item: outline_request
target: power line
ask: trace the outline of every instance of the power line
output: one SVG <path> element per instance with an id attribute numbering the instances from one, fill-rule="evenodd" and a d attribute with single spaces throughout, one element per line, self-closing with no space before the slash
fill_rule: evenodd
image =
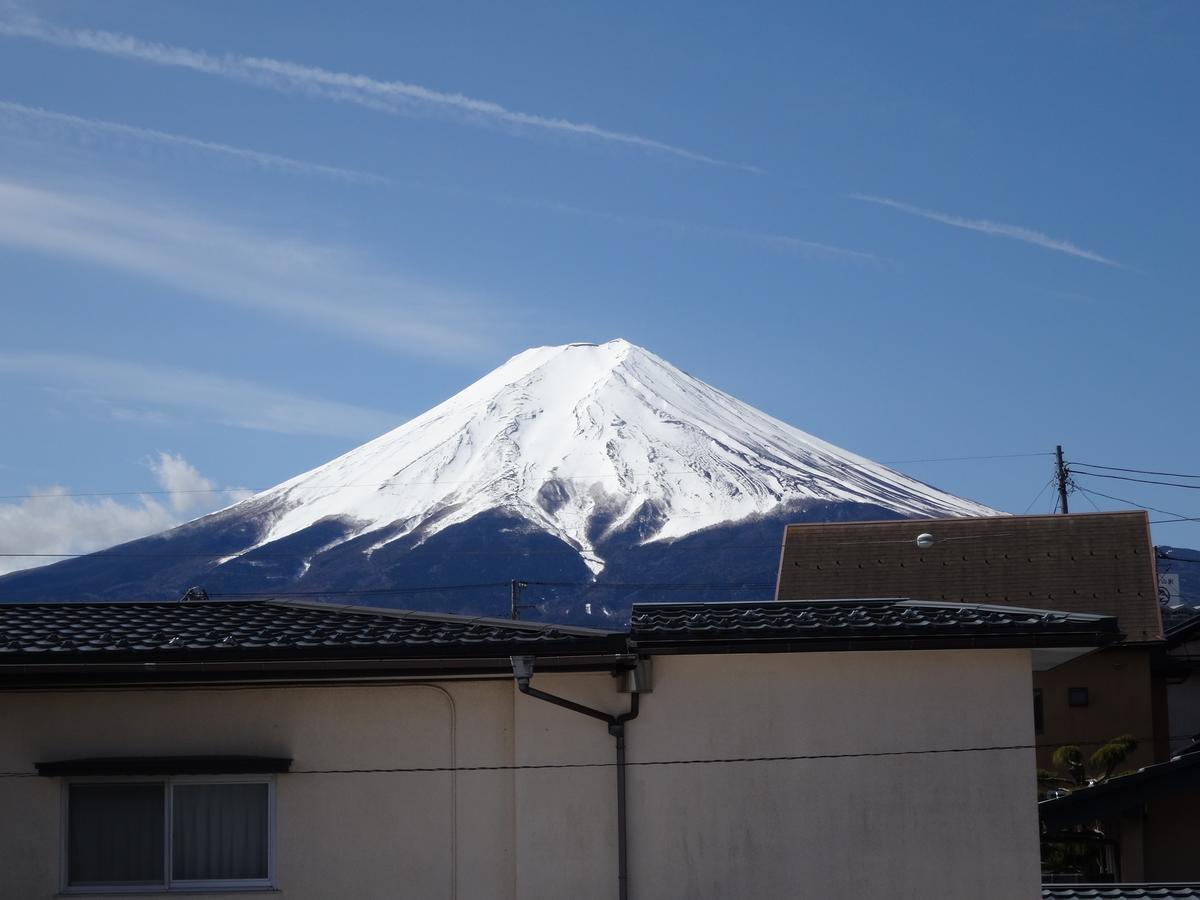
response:
<path id="1" fill-rule="evenodd" d="M 217 560 L 220 556 L 210 553 L 179 554 L 161 553 L 144 554 L 122 553 L 112 553 L 99 550 L 88 553 L 0 553 L 0 558 L 74 558 L 93 557 L 116 558 L 183 559 L 200 559 Z M 515 550 L 510 548 L 479 550 L 449 549 L 439 551 L 439 555 L 477 556 L 496 555 L 524 558 L 530 556 L 563 555 L 579 556 L 580 552 L 570 548 L 538 550 Z M 671 548 L 671 552 L 700 552 L 704 553 L 776 550 L 783 548 L 781 543 L 756 545 L 732 545 Z M 277 555 L 260 554 L 252 550 L 242 551 L 226 562 L 233 562 L 242 558 L 253 561 L 274 559 L 278 560 L 299 561 L 302 557 L 298 555 Z M 617 549 L 630 550 L 639 549 L 642 545 L 630 545 Z"/>
<path id="2" fill-rule="evenodd" d="M 264 488 L 242 488 L 238 487 L 170 490 L 162 489 L 83 492 L 0 495 L 0 500 L 72 498 L 130 496 L 159 496 L 201 494 L 219 494 L 243 491 L 249 491 L 255 494 L 276 489 L 280 484 Z M 379 482 L 303 485 L 288 486 L 287 491 L 306 490 L 326 490 L 333 491 L 354 488 L 372 488 L 477 484 L 513 478 L 517 475 L 503 475 L 484 478 L 459 480 L 405 481 L 392 480 Z M 610 473 L 594 475 L 554 476 L 559 481 L 592 481 L 602 479 L 670 476 L 696 474 L 689 471 L 674 472 L 634 473 Z"/>
<path id="3" fill-rule="evenodd" d="M 134 496 L 157 496 L 215 494 L 248 491 L 256 494 L 280 487 L 275 485 L 263 488 L 236 487 L 193 489 L 147 489 L 79 492 L 52 492 L 0 495 L 0 500 L 53 499 Z M 516 477 L 511 475 L 463 480 L 397 481 L 333 484 L 297 485 L 286 490 L 336 490 L 364 488 L 476 484 Z M 1049 452 L 1034 452 L 880 461 L 880 465 L 895 465 L 915 463 L 1009 459 L 1054 455 Z M 628 473 L 607 473 L 591 475 L 553 476 L 556 480 L 572 482 L 609 479 L 675 476 L 696 474 L 692 469 L 683 471 Z"/>
<path id="4" fill-rule="evenodd" d="M 1016 453 L 971 456 L 949 457 L 879 461 L 884 465 L 896 465 L 912 463 L 941 462 L 958 461 L 988 460 L 1052 456 L 1054 452 L 1046 451 L 1040 452 Z"/>
<path id="5" fill-rule="evenodd" d="M 132 490 L 93 492 L 49 493 L 0 495 L 0 500 L 101 497 L 156 495 L 197 494 L 207 494 L 228 493 L 243 490 L 256 490 L 248 488 L 208 488 L 210 489 L 146 490 Z"/>
<path id="6" fill-rule="evenodd" d="M 26 553 L 8 552 L 0 553 L 0 558 L 81 558 L 86 557 L 172 559 L 201 559 L 216 560 L 226 558 L 214 553 L 137 553 L 109 552 L 102 549 L 85 553 Z M 531 556 L 562 555 L 581 556 L 580 551 L 567 547 L 535 550 L 504 548 L 492 549 L 447 549 L 439 551 L 439 555 L 462 556 L 483 556 L 492 555 L 511 556 L 518 559 Z M 670 547 L 671 552 L 699 552 L 703 553 L 781 550 L 784 543 L 777 541 L 771 543 L 739 545 L 730 544 L 689 547 Z M 263 560 L 275 560 L 298 561 L 303 555 L 263 554 L 252 548 L 236 552 L 227 558 L 225 562 L 234 562 L 241 559 L 252 561 Z M 616 547 L 605 547 L 607 551 L 630 551 L 645 548 L 641 543 Z M 895 541 L 894 543 L 907 543 L 907 541 Z"/>
<path id="7" fill-rule="evenodd" d="M 1056 476 L 1052 475 L 1048 481 L 1043 486 L 1033 500 L 1028 504 L 1023 513 L 1025 516 L 1036 505 L 1043 495 L 1048 487 L 1054 482 Z"/>
<path id="8" fill-rule="evenodd" d="M 580 587 L 597 588 L 669 588 L 675 590 L 706 590 L 710 588 L 718 588 L 730 590 L 738 590 L 744 588 L 775 588 L 775 581 L 753 581 L 725 584 L 686 584 L 674 582 L 630 581 L 613 581 L 591 582 L 569 581 L 528 581 L 525 583 L 535 587 L 570 588 Z"/>
<path id="9" fill-rule="evenodd" d="M 1048 749 L 1064 746 L 1102 746 L 1109 742 L 1093 741 L 1078 741 L 1052 744 L 1019 744 L 881 751 L 865 751 L 846 753 L 798 754 L 631 761 L 624 762 L 625 767 L 668 767 L 702 765 L 735 764 L 882 758 Z M 286 775 L 391 774 L 438 774 L 468 772 L 504 772 L 542 770 L 615 768 L 619 764 L 614 761 L 582 762 L 451 766 L 389 767 L 290 770 Z M 0 778 L 40 777 L 38 772 L 0 772 Z M 1167 740 L 1191 739 L 1191 735 L 1171 737 Z M 1152 743 L 1152 739 L 1137 739 L 1141 743 Z"/>
<path id="10" fill-rule="evenodd" d="M 1186 489 L 1200 490 L 1200 485 L 1179 484 L 1179 483 L 1129 477 L 1125 476 L 1104 474 L 1096 472 L 1076 472 L 1072 470 L 1076 474 L 1084 475 L 1088 477 L 1092 477 L 1126 481 L 1140 483 L 1160 485 Z"/>
<path id="11" fill-rule="evenodd" d="M 1200 475 L 1192 474 L 1184 474 L 1158 471 L 1119 467 L 1097 465 L 1080 462 L 1072 462 L 1071 465 L 1083 466 L 1089 468 L 1102 469 L 1112 471 L 1118 471 L 1130 473 L 1156 475 L 1170 477 L 1196 479 L 1200 479 Z"/>
<path id="12" fill-rule="evenodd" d="M 1076 490 L 1086 495 L 1093 494 L 1117 502 L 1155 512 L 1176 517 L 1176 521 L 1190 521 L 1189 517 L 1170 511 L 1146 505 L 1076 485 Z M 1164 523 L 1160 520 L 1159 524 Z"/>
<path id="13" fill-rule="evenodd" d="M 451 590 L 456 590 L 510 587 L 511 582 L 495 582 L 393 589 L 345 589 L 288 591 L 208 592 L 210 597 L 253 598 L 267 599 L 282 597 L 383 595 L 413 593 L 427 593 Z M 714 584 L 695 584 L 615 582 L 562 582 L 522 581 L 528 586 L 564 587 L 583 588 L 587 590 L 610 589 L 699 590 L 734 590 L 764 588 L 775 588 L 775 582 L 757 582 Z"/>
<path id="14" fill-rule="evenodd" d="M 246 592 L 208 592 L 210 597 L 267 598 L 283 597 L 324 596 L 342 595 L 349 596 L 411 594 L 445 591 L 506 587 L 509 582 L 477 583 L 415 587 L 348 590 L 327 590 Z"/>
<path id="15" fill-rule="evenodd" d="M 1081 489 L 1076 486 L 1076 490 L 1083 495 L 1085 499 L 1090 503 L 1097 512 L 1101 512 L 1099 507 L 1091 497 L 1090 492 Z"/>

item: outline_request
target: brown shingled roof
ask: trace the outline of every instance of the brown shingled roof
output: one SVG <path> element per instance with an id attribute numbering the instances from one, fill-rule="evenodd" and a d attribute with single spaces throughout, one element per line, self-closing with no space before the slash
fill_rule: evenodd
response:
<path id="1" fill-rule="evenodd" d="M 904 596 L 926 600 L 1027 607 L 1114 616 L 1130 642 L 1162 639 L 1153 550 L 1146 513 L 1137 511 L 1044 516 L 1017 516 L 790 525 L 786 530 L 776 599 L 789 601 Z M 924 532 L 934 535 L 935 543 L 927 549 L 917 548 L 916 537 Z"/>

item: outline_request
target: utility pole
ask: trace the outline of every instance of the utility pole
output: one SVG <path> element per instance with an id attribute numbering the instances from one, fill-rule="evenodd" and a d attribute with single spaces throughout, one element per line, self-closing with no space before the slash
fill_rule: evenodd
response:
<path id="1" fill-rule="evenodd" d="M 1069 471 L 1063 461 L 1063 449 L 1061 445 L 1056 445 L 1056 474 L 1059 496 L 1059 502 L 1063 515 L 1069 512 L 1068 504 L 1067 489 L 1069 475 Z"/>
<path id="2" fill-rule="evenodd" d="M 510 606 L 510 619 L 515 620 L 520 620 L 520 610 L 526 608 L 533 608 L 535 604 L 520 604 L 520 593 L 522 589 L 528 587 L 528 582 L 515 579 L 511 581 Z"/>

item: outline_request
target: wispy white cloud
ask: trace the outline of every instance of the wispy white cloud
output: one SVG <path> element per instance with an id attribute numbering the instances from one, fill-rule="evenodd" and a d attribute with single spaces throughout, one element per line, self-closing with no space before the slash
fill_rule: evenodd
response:
<path id="1" fill-rule="evenodd" d="M 142 127 L 60 113 L 9 101 L 0 100 L 0 120 L 20 120 L 39 124 L 43 127 L 141 141 L 217 155 L 247 163 L 262 169 L 302 175 L 325 177 L 355 183 L 389 184 L 390 179 L 378 174 L 309 162 L 288 157 L 170 133 Z"/>
<path id="2" fill-rule="evenodd" d="M 72 496 L 68 489 L 60 485 L 30 490 L 30 496 L 15 502 L 0 502 L 0 545 L 5 551 L 43 555 L 0 558 L 0 574 L 54 562 L 44 555 L 87 553 L 170 528 L 189 518 L 244 499 L 250 493 L 240 488 L 218 488 L 180 455 L 162 452 L 145 461 L 162 490 L 170 494 L 142 494 L 125 501 L 112 497 Z"/>
<path id="3" fill-rule="evenodd" d="M 371 261 L 352 251 L 224 224 L 164 208 L 135 204 L 119 198 L 68 192 L 0 180 L 0 244 L 102 266 L 151 279 L 197 298 L 267 312 L 284 320 L 386 348 L 456 356 L 472 353 L 489 342 L 485 305 L 478 300 L 389 273 L 373 274 Z"/>
<path id="4" fill-rule="evenodd" d="M 49 133 L 70 130 L 91 136 L 97 135 L 155 143 L 229 157 L 266 169 L 294 174 L 327 177 L 348 182 L 396 186 L 395 180 L 379 174 L 313 163 L 284 156 L 163 132 L 158 130 L 56 112 L 0 99 L 0 124 L 8 121 L 31 122 L 43 124 Z M 803 256 L 866 263 L 877 263 L 885 260 L 877 255 L 788 235 L 722 227 L 662 218 L 613 213 L 565 204 L 538 201 L 422 183 L 419 188 L 457 195 L 475 195 L 510 204 L 535 207 L 554 212 L 651 227 L 683 233 L 736 240 Z"/>
<path id="5" fill-rule="evenodd" d="M 982 219 L 971 219 L 919 207 L 884 197 L 854 193 L 848 196 L 852 199 L 893 208 L 900 211 L 951 226 L 975 231 L 994 236 L 1008 238 L 1110 266 L 1121 267 L 1119 262 L 1078 246 L 1070 241 L 1054 238 L 1042 233 L 1022 226 L 998 223 Z"/>
<path id="6" fill-rule="evenodd" d="M 808 258 L 819 258 L 837 261 L 872 264 L 888 262 L 886 258 L 870 253 L 788 235 L 726 227 L 666 218 L 610 212 L 561 203 L 504 198 L 511 202 L 571 215 L 630 225 L 642 226 L 682 234 L 720 239 L 755 245 Z"/>
<path id="7" fill-rule="evenodd" d="M 153 64 L 182 68 L 284 91 L 299 91 L 329 100 L 350 103 L 378 111 L 412 115 L 439 115 L 467 123 L 500 125 L 525 133 L 552 133 L 660 153 L 695 162 L 763 174 L 761 168 L 730 162 L 645 136 L 602 128 L 588 123 L 516 111 L 494 102 L 442 91 L 407 82 L 378 80 L 365 75 L 339 72 L 278 59 L 228 54 L 217 56 L 205 52 L 143 40 L 130 35 L 98 30 L 64 28 L 29 15 L 16 15 L 0 20 L 0 35 L 32 39 L 62 47 L 80 49 Z"/>
<path id="8" fill-rule="evenodd" d="M 145 422 L 176 415 L 233 427 L 288 434 L 319 435 L 361 440 L 375 436 L 401 424 L 398 416 L 378 410 L 275 390 L 253 382 L 173 367 L 146 365 L 79 354 L 21 352 L 13 353 L 0 352 L 0 372 L 35 380 L 41 386 L 67 386 L 76 395 L 105 404 L 117 418 Z"/>

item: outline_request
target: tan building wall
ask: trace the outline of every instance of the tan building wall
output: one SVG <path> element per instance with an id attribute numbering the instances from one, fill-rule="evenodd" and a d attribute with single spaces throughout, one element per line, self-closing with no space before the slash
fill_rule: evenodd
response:
<path id="1" fill-rule="evenodd" d="M 1031 744 L 1030 657 L 1026 650 L 989 651 L 881 652 L 659 657 L 654 662 L 654 692 L 643 697 L 641 716 L 629 725 L 629 821 L 631 896 L 636 899 L 788 896 L 921 898 L 962 896 L 1000 900 L 1037 896 L 1038 852 L 1032 750 L 696 765 L 635 765 L 693 758 L 829 754 Z M 280 775 L 277 780 L 277 880 L 282 898 L 481 898 L 606 900 L 617 895 L 614 744 L 602 723 L 518 694 L 508 679 L 489 682 L 262 689 L 0 694 L 0 771 L 28 771 L 34 761 L 91 756 L 249 754 L 291 756 L 294 770 L 598 762 L 598 767 L 429 774 Z M 59 892 L 61 782 L 41 777 L 0 780 L 0 897 L 41 900 Z M 608 674 L 541 675 L 534 686 L 618 713 L 629 704 Z"/>
<path id="2" fill-rule="evenodd" d="M 1182 665 L 1183 672 L 1174 674 L 1165 680 L 1165 689 L 1169 719 L 1170 751 L 1174 753 L 1191 744 L 1193 736 L 1200 735 L 1200 669 L 1195 668 L 1193 661 L 1200 658 L 1200 641 L 1192 641 L 1171 649 L 1169 660 Z"/>
<path id="3" fill-rule="evenodd" d="M 1166 758 L 1165 722 L 1156 723 L 1150 649 L 1144 647 L 1117 647 L 1098 651 L 1046 672 L 1034 673 L 1034 685 L 1042 691 L 1044 730 L 1039 737 L 1038 766 L 1050 769 L 1054 747 L 1065 744 L 1079 744 L 1086 758 L 1104 743 L 1122 734 L 1131 734 L 1138 739 L 1138 748 L 1123 765 L 1122 769 L 1137 769 Z M 1087 706 L 1070 706 L 1068 700 L 1069 688 L 1088 688 Z"/>

